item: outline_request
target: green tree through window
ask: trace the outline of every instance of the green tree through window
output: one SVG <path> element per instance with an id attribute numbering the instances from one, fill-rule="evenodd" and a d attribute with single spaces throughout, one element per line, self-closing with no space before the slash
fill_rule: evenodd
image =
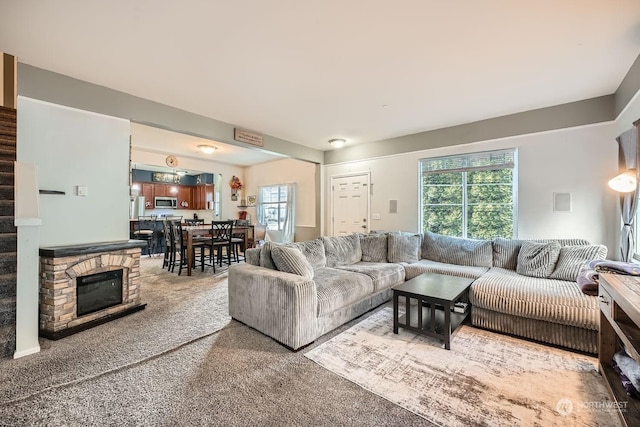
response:
<path id="1" fill-rule="evenodd" d="M 422 230 L 445 235 L 482 239 L 491 239 L 495 237 L 515 238 L 516 205 L 515 200 L 515 168 L 516 154 L 515 150 L 503 150 L 491 152 L 478 153 L 421 160 L 421 168 Z"/>

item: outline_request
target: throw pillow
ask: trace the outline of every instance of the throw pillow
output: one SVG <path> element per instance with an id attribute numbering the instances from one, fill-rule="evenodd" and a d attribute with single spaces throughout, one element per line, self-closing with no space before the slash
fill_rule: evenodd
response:
<path id="1" fill-rule="evenodd" d="M 327 237 L 323 236 L 322 241 L 324 245 L 326 258 L 326 267 L 334 267 L 354 264 L 358 262 L 362 259 L 362 250 L 360 244 L 360 240 L 358 234 L 351 234 L 353 235 Z"/>
<path id="2" fill-rule="evenodd" d="M 519 252 L 516 273 L 533 277 L 546 278 L 550 276 L 554 269 L 558 259 L 560 251 L 560 244 L 556 241 L 546 243 L 542 243 L 530 241 L 524 241 Z"/>
<path id="3" fill-rule="evenodd" d="M 561 247 L 557 264 L 553 272 L 548 278 L 572 281 L 576 280 L 581 267 L 586 262 L 592 260 L 604 260 L 607 254 L 607 247 L 603 245 L 580 245 L 578 246 L 565 246 Z"/>
<path id="4" fill-rule="evenodd" d="M 419 252 L 422 240 L 420 234 L 394 233 L 390 233 L 388 236 L 388 261 L 392 263 L 414 263 L 419 261 Z"/>
<path id="5" fill-rule="evenodd" d="M 314 271 L 311 265 L 299 249 L 294 247 L 280 246 L 276 246 L 271 251 L 271 255 L 276 266 L 279 271 L 295 274 L 309 279 L 313 279 Z"/>
<path id="6" fill-rule="evenodd" d="M 386 234 L 360 234 L 360 242 L 362 250 L 362 261 L 367 262 L 373 262 L 386 263 L 387 261 L 388 238 Z"/>

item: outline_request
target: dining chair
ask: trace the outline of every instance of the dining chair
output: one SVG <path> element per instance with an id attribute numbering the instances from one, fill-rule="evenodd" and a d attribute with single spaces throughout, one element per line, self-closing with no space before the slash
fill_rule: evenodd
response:
<path id="1" fill-rule="evenodd" d="M 155 251 L 157 235 L 156 230 L 156 216 L 139 216 L 136 226 L 136 230 L 133 232 L 135 239 L 147 241 L 146 242 L 147 255 L 151 256 L 153 255 Z"/>
<path id="2" fill-rule="evenodd" d="M 174 241 L 174 259 L 171 270 L 173 272 L 177 263 L 179 267 L 178 275 L 181 275 L 182 269 L 183 267 L 187 266 L 187 262 L 188 258 L 187 253 L 188 247 L 187 242 L 181 221 L 171 221 L 173 241 Z M 202 252 L 206 247 L 205 241 L 197 241 L 192 242 L 192 247 L 194 252 L 192 268 L 196 267 L 196 262 L 198 259 L 198 252 L 200 252 L 200 259 L 204 256 Z M 205 265 L 201 265 L 203 271 Z M 179 254 L 179 259 L 176 258 Z"/>
<path id="3" fill-rule="evenodd" d="M 215 254 L 219 266 L 222 266 L 222 261 L 224 253 L 226 253 L 227 260 L 227 264 L 231 266 L 231 258 L 234 254 L 232 239 L 233 239 L 233 220 L 227 221 L 212 221 L 211 246 L 211 255 Z M 215 272 L 215 265 L 214 267 L 214 274 Z"/>
<path id="4" fill-rule="evenodd" d="M 182 216 L 166 216 L 162 218 L 163 230 L 164 254 L 163 268 L 167 267 L 170 272 L 175 265 L 176 255 L 176 241 L 172 225 L 173 222 L 182 222 Z"/>
<path id="5" fill-rule="evenodd" d="M 204 225 L 204 219 L 185 219 L 184 221 L 186 225 L 192 226 L 199 225 Z"/>

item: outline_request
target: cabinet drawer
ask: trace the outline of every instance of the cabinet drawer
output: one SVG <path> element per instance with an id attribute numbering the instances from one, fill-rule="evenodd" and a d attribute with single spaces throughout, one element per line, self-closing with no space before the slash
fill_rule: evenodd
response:
<path id="1" fill-rule="evenodd" d="M 602 286 L 600 286 L 599 293 L 599 304 L 600 310 L 608 316 L 608 317 L 613 318 L 613 301 L 611 297 L 607 292 Z"/>

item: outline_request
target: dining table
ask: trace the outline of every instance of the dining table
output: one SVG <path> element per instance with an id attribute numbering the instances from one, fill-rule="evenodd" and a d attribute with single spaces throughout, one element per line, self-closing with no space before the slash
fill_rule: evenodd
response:
<path id="1" fill-rule="evenodd" d="M 198 225 L 183 225 L 181 230 L 186 234 L 187 256 L 187 275 L 192 276 L 192 268 L 194 257 L 194 249 L 193 247 L 194 237 L 201 236 L 206 236 L 211 234 L 212 230 L 211 224 L 202 224 Z M 243 226 L 236 226 L 234 225 L 232 229 L 232 234 L 243 234 L 244 238 L 244 245 L 245 251 L 248 246 L 248 242 L 253 234 L 253 225 Z"/>

